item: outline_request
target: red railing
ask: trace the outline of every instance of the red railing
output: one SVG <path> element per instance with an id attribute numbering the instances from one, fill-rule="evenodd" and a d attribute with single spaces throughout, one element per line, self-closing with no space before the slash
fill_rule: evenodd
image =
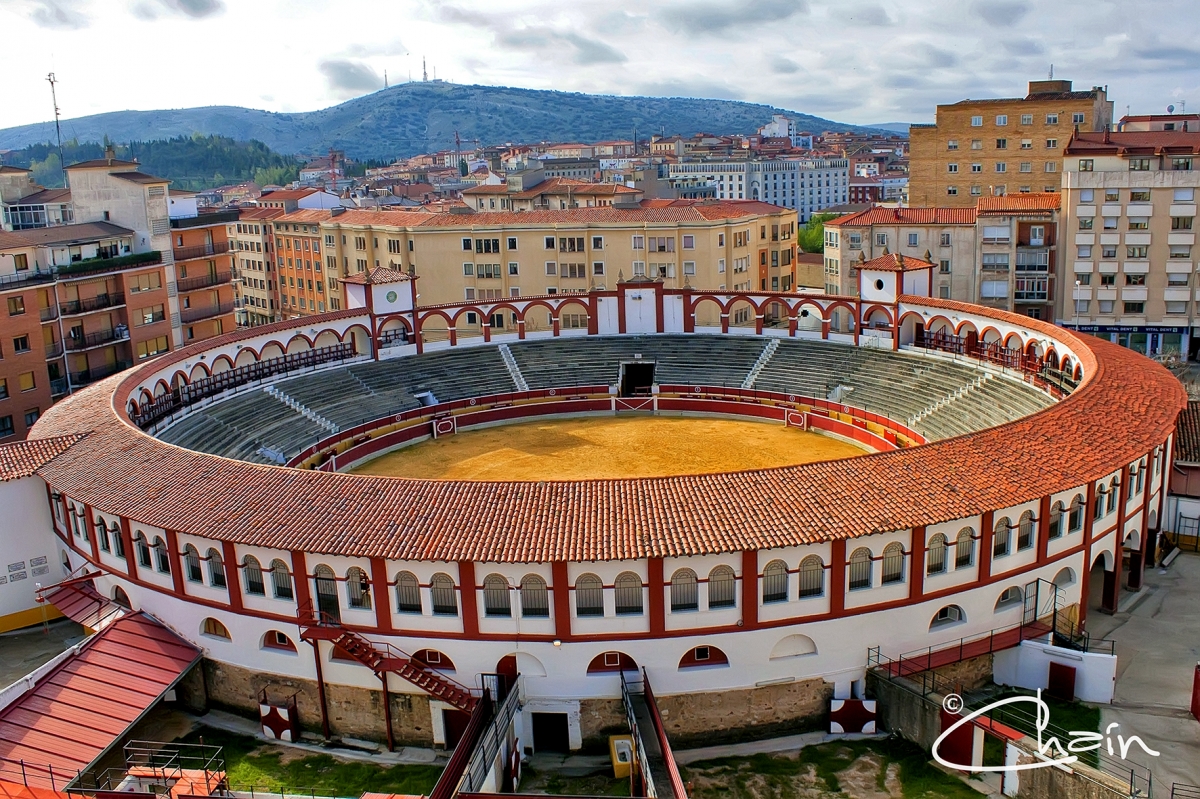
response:
<path id="1" fill-rule="evenodd" d="M 648 677 L 643 667 L 643 688 L 644 698 L 649 709 L 652 722 L 667 771 L 669 780 L 676 799 L 687 799 L 686 789 L 678 769 L 661 717 Z"/>

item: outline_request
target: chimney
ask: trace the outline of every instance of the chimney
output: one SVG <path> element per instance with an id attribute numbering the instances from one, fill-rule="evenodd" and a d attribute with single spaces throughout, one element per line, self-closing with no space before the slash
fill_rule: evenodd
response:
<path id="1" fill-rule="evenodd" d="M 110 166 L 115 158 L 115 149 L 113 145 L 108 144 L 105 149 L 104 156 L 107 161 Z"/>

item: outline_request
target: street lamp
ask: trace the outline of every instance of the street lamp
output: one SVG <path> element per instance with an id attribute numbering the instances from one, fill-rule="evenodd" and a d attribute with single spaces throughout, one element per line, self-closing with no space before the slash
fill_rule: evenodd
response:
<path id="1" fill-rule="evenodd" d="M 1081 281 L 1077 279 L 1075 282 L 1075 288 L 1076 290 L 1072 298 L 1072 300 L 1074 307 L 1074 316 L 1075 324 L 1074 322 L 1075 331 L 1078 332 L 1079 328 L 1079 315 L 1078 296 L 1078 291 L 1081 285 Z"/>

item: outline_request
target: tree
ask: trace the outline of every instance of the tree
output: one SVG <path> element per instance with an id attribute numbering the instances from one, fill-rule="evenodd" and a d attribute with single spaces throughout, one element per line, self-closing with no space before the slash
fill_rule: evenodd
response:
<path id="1" fill-rule="evenodd" d="M 817 214 L 810 218 L 804 227 L 800 229 L 798 236 L 798 243 L 802 251 L 809 253 L 822 253 L 824 248 L 824 241 L 823 228 L 826 221 L 837 218 L 838 214 Z"/>

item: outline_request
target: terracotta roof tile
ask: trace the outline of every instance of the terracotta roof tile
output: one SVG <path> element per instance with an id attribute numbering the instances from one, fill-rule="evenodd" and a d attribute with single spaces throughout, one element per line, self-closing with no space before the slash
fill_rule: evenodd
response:
<path id="1" fill-rule="evenodd" d="M 1185 410 L 1180 414 L 1177 424 L 1176 458 L 1180 461 L 1191 463 L 1200 463 L 1200 401 L 1189 401 Z"/>
<path id="2" fill-rule="evenodd" d="M 859 261 L 854 266 L 861 270 L 890 271 L 898 272 L 932 268 L 934 264 L 928 261 L 899 254 L 886 254 L 867 261 Z"/>
<path id="3" fill-rule="evenodd" d="M 42 467 L 64 452 L 82 438 L 84 434 L 69 435 L 47 438 L 31 439 L 0 446 L 0 483 L 31 476 Z"/>
<path id="4" fill-rule="evenodd" d="M 898 225 L 912 224 L 917 225 L 937 224 L 948 225 L 974 225 L 976 221 L 976 208 L 942 208 L 928 207 L 906 208 L 884 207 L 874 207 L 828 221 L 824 225 L 835 227 L 847 226 Z"/>
<path id="5" fill-rule="evenodd" d="M 726 552 L 846 538 L 967 517 L 1097 480 L 1164 443 L 1187 399 L 1179 382 L 1162 367 L 1125 348 L 1006 312 L 950 301 L 905 296 L 901 302 L 936 312 L 960 311 L 1022 325 L 1071 344 L 1078 352 L 1086 377 L 1073 394 L 1050 408 L 1010 424 L 927 445 L 842 460 L 763 470 L 652 479 L 524 482 L 429 481 L 297 470 L 238 462 L 169 445 L 138 430 L 114 406 L 114 398 L 133 390 L 143 373 L 242 337 L 313 324 L 312 318 L 256 328 L 165 355 L 150 365 L 103 380 L 50 408 L 35 428 L 40 435 L 92 433 L 38 471 L 56 489 L 96 508 L 150 524 L 263 547 L 415 560 L 537 561 L 611 559 Z M 283 503 L 304 513 L 273 513 Z M 360 312 L 343 310 L 328 317 L 347 318 Z"/>
<path id="6" fill-rule="evenodd" d="M 977 209 L 979 214 L 1000 214 L 1018 212 L 1039 211 L 1048 212 L 1060 210 L 1061 204 L 1061 196 L 1057 193 L 1048 192 L 1046 193 L 1021 193 L 998 196 L 981 197 L 977 202 Z"/>
<path id="7" fill-rule="evenodd" d="M 345 283 L 362 284 L 383 284 L 401 282 L 406 282 L 412 279 L 409 274 L 391 268 L 379 266 L 363 273 L 340 279 Z"/>
<path id="8" fill-rule="evenodd" d="M 1111 132 L 1107 131 L 1091 132 L 1080 131 L 1073 134 L 1064 152 L 1069 155 L 1094 153 L 1098 154 L 1153 153 L 1171 152 L 1200 154 L 1200 131 L 1177 131 L 1125 131 Z"/>

